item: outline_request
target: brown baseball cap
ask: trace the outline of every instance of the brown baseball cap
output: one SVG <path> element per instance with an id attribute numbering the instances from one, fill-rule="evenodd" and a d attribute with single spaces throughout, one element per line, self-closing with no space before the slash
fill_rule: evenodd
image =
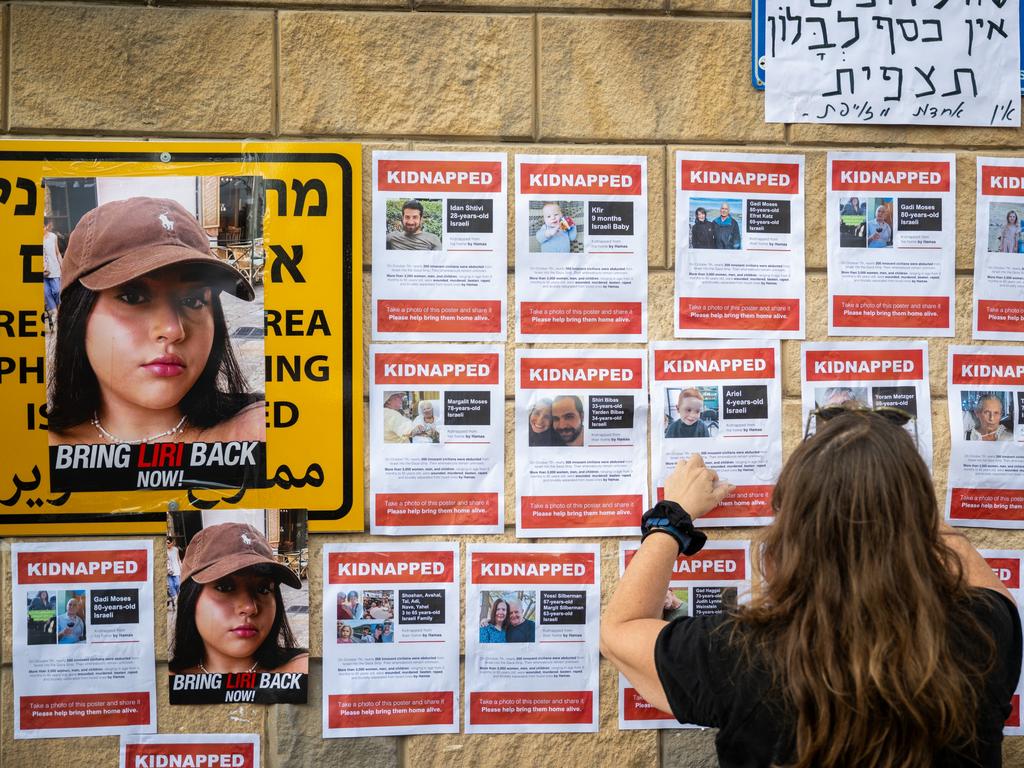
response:
<path id="1" fill-rule="evenodd" d="M 77 281 L 90 290 L 99 291 L 117 286 L 155 270 L 171 265 L 194 264 L 212 270 L 223 283 L 223 289 L 246 301 L 254 299 L 254 291 L 241 272 L 210 253 L 209 239 L 192 214 L 175 200 L 146 197 L 135 197 L 107 203 L 91 210 L 83 216 L 70 236 L 62 264 L 63 284 L 65 288 Z"/>
<path id="2" fill-rule="evenodd" d="M 231 522 L 205 527 L 194 536 L 187 546 L 181 569 L 181 580 L 192 578 L 196 583 L 205 584 L 213 582 L 239 570 L 252 566 L 261 565 L 270 566 L 276 579 L 297 589 L 302 587 L 299 577 L 284 564 L 277 562 L 266 538 L 250 524 Z"/>

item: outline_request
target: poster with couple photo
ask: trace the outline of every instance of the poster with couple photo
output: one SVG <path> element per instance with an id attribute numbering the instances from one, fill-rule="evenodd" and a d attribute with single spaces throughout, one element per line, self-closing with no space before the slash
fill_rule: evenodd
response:
<path id="1" fill-rule="evenodd" d="M 156 701 L 153 587 L 152 581 L 153 551 L 152 541 L 118 540 L 13 543 L 11 567 L 14 739 L 94 736 L 156 732 Z"/>
<path id="2" fill-rule="evenodd" d="M 675 152 L 675 336 L 682 338 L 804 338 L 805 298 L 804 261 L 804 156 L 736 153 Z"/>
<path id="3" fill-rule="evenodd" d="M 459 545 L 447 543 L 385 544 L 325 544 L 323 555 L 324 612 L 323 621 L 323 736 L 327 738 L 459 732 Z"/>
<path id="4" fill-rule="evenodd" d="M 646 467 L 646 357 L 643 351 L 562 349 L 528 350 L 516 350 L 515 366 L 516 516 L 518 537 L 622 535 L 633 531 L 647 506 Z"/>
<path id="5" fill-rule="evenodd" d="M 428 352 L 420 345 L 374 345 L 370 349 L 371 388 L 370 395 L 370 532 L 376 535 L 406 535 L 432 533 L 499 533 L 504 525 L 504 348 L 494 345 L 477 346 L 433 345 Z"/>
<path id="6" fill-rule="evenodd" d="M 1024 215 L 1024 160 L 1008 157 L 977 157 L 976 218 L 973 293 L 973 338 L 977 340 L 995 340 L 1024 341 L 1024 272 L 1024 232 L 1021 220 Z"/>

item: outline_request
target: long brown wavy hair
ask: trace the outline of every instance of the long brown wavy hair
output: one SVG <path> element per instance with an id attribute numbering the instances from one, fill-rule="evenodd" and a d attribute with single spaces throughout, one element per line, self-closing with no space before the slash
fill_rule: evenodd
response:
<path id="1" fill-rule="evenodd" d="M 794 452 L 782 471 L 772 499 L 776 520 L 763 534 L 764 589 L 734 615 L 731 638 L 748 656 L 764 662 L 793 715 L 795 742 L 790 764 L 796 768 L 856 766 L 862 768 L 932 766 L 934 755 L 944 748 L 972 750 L 982 680 L 994 655 L 994 644 L 969 611 L 969 591 L 958 556 L 945 544 L 939 530 L 939 514 L 930 474 L 906 431 L 871 412 L 844 414 L 829 421 Z"/>

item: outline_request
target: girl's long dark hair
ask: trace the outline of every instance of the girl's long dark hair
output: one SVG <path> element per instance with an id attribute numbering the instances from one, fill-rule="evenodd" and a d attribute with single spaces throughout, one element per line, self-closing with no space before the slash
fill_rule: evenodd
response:
<path id="1" fill-rule="evenodd" d="M 204 642 L 197 629 L 195 618 L 197 601 L 204 586 L 189 578 L 181 583 L 178 596 L 173 647 L 169 649 L 171 657 L 168 666 L 171 672 L 179 673 L 185 670 L 196 667 L 204 660 Z M 298 646 L 288 623 L 280 585 L 274 582 L 275 620 L 266 638 L 256 651 L 254 657 L 259 667 L 265 670 L 274 669 L 307 650 Z"/>
<path id="2" fill-rule="evenodd" d="M 59 309 L 56 340 L 50 361 L 48 430 L 59 432 L 71 428 L 91 418 L 99 410 L 100 394 L 98 382 L 85 353 L 86 328 L 89 316 L 95 305 L 98 294 L 76 282 L 63 290 Z M 179 405 L 191 425 L 201 428 L 209 428 L 231 417 L 247 405 L 263 399 L 263 395 L 250 393 L 230 343 L 219 292 L 216 288 L 211 295 L 211 307 L 214 323 L 214 334 L 210 354 L 204 370 Z"/>
<path id="3" fill-rule="evenodd" d="M 763 589 L 725 625 L 746 657 L 764 662 L 794 717 L 795 742 L 790 764 L 799 768 L 856 766 L 866 768 L 930 766 L 944 748 L 971 754 L 976 739 L 980 689 L 994 656 L 994 643 L 977 622 L 958 555 L 946 545 L 939 531 L 939 513 L 930 474 L 907 432 L 874 413 L 846 413 L 826 422 L 815 436 L 798 447 L 783 469 L 772 498 L 775 521 L 763 534 Z"/>

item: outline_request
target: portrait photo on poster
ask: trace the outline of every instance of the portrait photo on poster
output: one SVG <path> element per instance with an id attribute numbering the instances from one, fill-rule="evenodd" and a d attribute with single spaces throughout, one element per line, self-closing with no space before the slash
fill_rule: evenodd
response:
<path id="1" fill-rule="evenodd" d="M 385 214 L 386 250 L 396 250 L 441 251 L 444 234 L 444 214 L 443 201 L 439 199 L 403 197 L 386 199 Z"/>
<path id="2" fill-rule="evenodd" d="M 579 200 L 532 200 L 529 204 L 530 251 L 536 253 L 582 253 L 584 249 L 586 211 L 587 203 Z"/>
<path id="3" fill-rule="evenodd" d="M 169 513 L 167 535 L 167 634 L 170 704 L 233 703 L 306 703 L 307 692 L 309 632 L 308 535 L 306 510 L 280 509 L 177 511 Z"/>
<path id="4" fill-rule="evenodd" d="M 264 179 L 254 176 L 224 177 L 178 176 L 170 177 L 44 178 L 44 292 L 48 325 L 46 375 L 51 491 L 59 492 L 258 487 L 266 484 L 265 378 L 263 332 L 263 245 Z"/>

